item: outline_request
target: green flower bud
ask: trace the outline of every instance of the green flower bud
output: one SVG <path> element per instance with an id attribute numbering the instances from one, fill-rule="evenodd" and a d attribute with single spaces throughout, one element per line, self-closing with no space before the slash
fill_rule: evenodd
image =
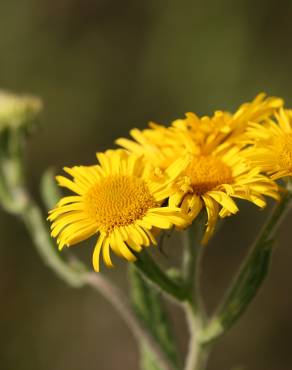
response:
<path id="1" fill-rule="evenodd" d="M 32 126 L 35 122 L 39 114 L 42 109 L 42 101 L 38 98 L 34 96 L 28 95 L 17 95 L 0 89 L 0 133 L 7 130 L 14 130 L 25 129 L 25 131 L 29 131 Z"/>

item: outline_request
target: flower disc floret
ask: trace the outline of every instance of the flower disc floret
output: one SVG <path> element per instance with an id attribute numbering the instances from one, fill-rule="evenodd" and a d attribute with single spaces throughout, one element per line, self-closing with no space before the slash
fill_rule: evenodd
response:
<path id="1" fill-rule="evenodd" d="M 104 179 L 90 188 L 84 198 L 86 211 L 89 217 L 96 222 L 99 229 L 108 233 L 114 230 L 115 227 L 128 226 L 137 220 L 141 220 L 145 215 L 149 209 L 158 205 L 154 198 L 151 194 L 144 180 L 134 176 L 124 175 L 112 175 Z"/>
<path id="2" fill-rule="evenodd" d="M 213 189 L 222 184 L 231 184 L 233 181 L 232 172 L 229 166 L 224 163 L 221 159 L 211 156 L 199 156 L 201 157 L 194 158 L 188 167 L 186 171 L 185 175 L 189 177 L 191 185 L 193 192 L 199 195 L 203 194 Z"/>

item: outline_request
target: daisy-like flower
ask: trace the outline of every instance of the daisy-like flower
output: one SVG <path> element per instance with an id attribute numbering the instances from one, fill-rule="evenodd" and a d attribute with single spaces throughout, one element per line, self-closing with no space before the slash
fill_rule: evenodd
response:
<path id="1" fill-rule="evenodd" d="M 233 198 L 246 200 L 262 208 L 266 205 L 265 196 L 269 196 L 278 200 L 277 188 L 276 184 L 265 176 L 260 174 L 260 168 L 250 168 L 241 154 L 245 151 L 237 147 L 232 147 L 223 153 L 195 155 L 183 175 L 176 182 L 176 192 L 169 197 L 169 205 L 172 207 L 180 207 L 191 219 L 195 219 L 202 209 L 206 209 L 208 219 L 206 231 L 201 244 L 206 244 L 214 232 L 218 217 L 224 218 L 224 217 L 236 214 L 239 210 Z"/>
<path id="2" fill-rule="evenodd" d="M 166 168 L 177 156 L 189 151 L 196 152 L 196 144 L 200 147 L 199 152 L 202 152 L 203 146 L 205 152 L 210 153 L 213 151 L 223 151 L 231 145 L 242 143 L 238 139 L 244 132 L 249 122 L 253 122 L 260 123 L 264 121 L 283 105 L 283 100 L 276 97 L 266 97 L 266 94 L 260 93 L 250 102 L 242 104 L 233 114 L 225 111 L 215 111 L 212 116 L 204 116 L 200 118 L 194 113 L 186 113 L 186 118 L 174 120 L 168 128 L 161 125 L 150 122 L 150 128 L 142 130 L 133 129 L 129 132 L 135 141 L 124 138 L 119 138 L 116 143 L 131 152 L 142 154 L 153 163 L 161 168 Z M 187 144 L 181 145 L 185 140 Z"/>
<path id="3" fill-rule="evenodd" d="M 117 143 L 130 151 L 143 154 L 147 161 L 153 161 L 163 173 L 167 167 L 174 159 L 191 154 L 193 159 L 183 174 L 176 180 L 174 185 L 176 192 L 169 197 L 169 205 L 175 207 L 181 207 L 186 214 L 193 220 L 203 208 L 207 210 L 208 222 L 205 236 L 202 242 L 207 243 L 215 228 L 218 217 L 225 217 L 237 213 L 238 209 L 233 198 L 240 198 L 251 202 L 262 208 L 266 205 L 265 196 L 269 196 L 277 199 L 277 185 L 268 178 L 260 173 L 260 168 L 250 167 L 248 160 L 244 158 L 245 150 L 240 138 L 243 134 L 250 120 L 261 122 L 267 119 L 283 103 L 281 99 L 272 97 L 266 99 L 264 94 L 260 94 L 252 102 L 243 104 L 235 114 L 217 111 L 212 117 L 199 117 L 193 113 L 187 113 L 185 119 L 175 120 L 169 128 L 151 124 L 151 128 L 143 131 L 132 130 L 131 134 L 137 142 L 125 139 L 118 139 Z"/>
<path id="4" fill-rule="evenodd" d="M 215 122 L 217 117 L 219 123 L 222 118 L 230 126 L 232 133 L 239 131 L 245 130 L 247 123 L 251 121 L 261 123 L 269 117 L 278 109 L 283 106 L 283 100 L 278 97 L 267 97 L 265 93 L 260 93 L 250 102 L 245 103 L 240 106 L 234 114 L 226 112 L 217 111 L 214 116 Z M 220 124 L 223 126 L 225 124 Z"/>
<path id="5" fill-rule="evenodd" d="M 180 144 L 177 140 L 177 135 L 174 135 L 172 131 L 174 129 L 152 122 L 149 123 L 149 128 L 142 131 L 135 128 L 129 132 L 135 141 L 124 138 L 120 138 L 116 140 L 116 143 L 130 152 L 143 156 L 147 161 L 152 163 L 154 167 L 157 167 L 164 170 L 177 158 L 177 153 L 183 154 L 185 150 L 185 146 Z"/>
<path id="6" fill-rule="evenodd" d="M 93 265 L 95 270 L 99 272 L 99 262 L 101 250 L 105 264 L 109 267 L 113 266 L 110 254 L 110 249 L 117 255 L 129 261 L 133 261 L 137 258 L 133 252 L 140 252 L 143 246 L 148 247 L 151 243 L 156 244 L 153 229 L 169 229 L 174 225 L 184 228 L 187 224 L 186 217 L 179 208 L 170 206 L 162 206 L 163 201 L 172 194 L 171 184 L 178 176 L 182 169 L 186 167 L 186 159 L 176 161 L 167 171 L 168 177 L 155 182 L 148 177 L 149 171 L 143 164 L 140 157 L 122 150 L 110 150 L 104 153 L 98 153 L 97 157 L 100 164 L 92 166 L 78 166 L 71 168 L 63 168 L 67 173 L 72 176 L 72 180 L 58 175 L 57 180 L 60 186 L 67 188 L 76 194 L 62 198 L 54 209 L 50 212 L 49 219 L 52 223 L 52 236 L 56 237 L 60 250 L 65 246 L 71 246 L 98 233 L 98 237 L 93 256 Z"/>
<path id="7" fill-rule="evenodd" d="M 276 97 L 267 97 L 265 93 L 260 93 L 250 102 L 242 104 L 234 113 L 218 110 L 211 116 L 204 116 L 200 118 L 193 113 L 187 113 L 185 119 L 177 120 L 172 123 L 172 127 L 182 131 L 186 131 L 188 135 L 192 136 L 193 141 L 198 142 L 201 146 L 204 142 L 205 148 L 209 153 L 214 149 L 218 150 L 218 146 L 222 143 L 221 150 L 232 143 L 238 141 L 238 137 L 242 135 L 250 121 L 259 123 L 262 122 L 272 115 L 275 111 L 283 105 L 283 99 Z"/>
<path id="8" fill-rule="evenodd" d="M 272 179 L 278 179 L 283 177 L 292 176 L 292 110 L 286 110 L 282 108 L 275 115 L 275 120 L 269 119 L 265 124 L 250 123 L 246 135 L 247 138 L 252 145 L 247 152 L 247 158 L 249 158 L 253 164 L 261 167 L 262 171 L 270 175 Z"/>

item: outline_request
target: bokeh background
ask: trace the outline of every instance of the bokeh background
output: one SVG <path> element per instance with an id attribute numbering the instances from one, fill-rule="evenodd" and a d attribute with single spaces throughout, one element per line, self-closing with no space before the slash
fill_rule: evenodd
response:
<path id="1" fill-rule="evenodd" d="M 292 92 L 291 66 L 292 62 L 292 1 L 228 0 L 214 1 L 108 0 L 1 0 L 0 5 L 0 87 L 17 92 L 29 92 L 41 96 L 45 104 L 42 128 L 31 138 L 27 158 L 29 185 L 34 195 L 39 198 L 38 187 L 41 174 L 50 165 L 60 171 L 62 165 L 89 164 L 95 161 L 95 152 L 112 146 L 115 138 L 126 135 L 131 126 L 144 127 L 149 120 L 166 123 L 190 111 L 207 114 L 218 108 L 232 110 L 261 91 L 284 97 L 291 108 Z M 138 370 L 138 357 L 136 345 L 126 326 L 102 297 L 87 289 L 73 290 L 60 281 L 43 264 L 36 253 L 22 225 L 0 209 L 0 369 L 7 370 Z M 292 255 L 290 218 L 281 228 L 270 274 L 262 290 L 240 322 L 214 348 L 207 370 L 292 370 L 292 299 L 291 295 Z M 211 309 L 215 305 L 247 249 L 248 244 L 267 214 L 252 207 L 243 207 L 240 216 L 228 220 L 220 233 L 206 250 L 202 277 L 205 297 Z M 186 349 L 186 330 L 181 313 L 172 308 L 171 313 L 175 321 L 182 350 Z M 126 264 L 117 262 L 118 268 L 107 272 L 122 288 L 126 288 Z M 87 248 L 77 247 L 74 251 L 90 264 L 93 241 Z M 171 246 L 167 263 L 172 263 L 177 251 Z"/>

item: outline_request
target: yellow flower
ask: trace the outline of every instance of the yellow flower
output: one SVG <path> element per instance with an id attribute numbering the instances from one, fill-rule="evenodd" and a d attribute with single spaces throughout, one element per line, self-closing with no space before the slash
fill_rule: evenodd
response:
<path id="1" fill-rule="evenodd" d="M 253 164 L 261 167 L 262 171 L 270 175 L 272 179 L 277 179 L 288 176 L 292 176 L 292 110 L 285 110 L 282 108 L 275 115 L 275 121 L 271 119 L 262 125 L 255 123 L 250 123 L 246 135 L 250 143 L 253 144 L 247 152 L 247 158 L 249 158 Z"/>
<path id="2" fill-rule="evenodd" d="M 171 125 L 179 131 L 185 131 L 192 139 L 194 143 L 198 143 L 201 151 L 208 153 L 225 150 L 228 146 L 232 145 L 236 142 L 239 143 L 238 139 L 244 132 L 247 126 L 250 121 L 261 123 L 262 122 L 272 115 L 276 110 L 283 105 L 283 100 L 276 97 L 266 97 L 266 93 L 260 93 L 252 101 L 243 104 L 233 113 L 218 110 L 211 116 L 204 116 L 200 118 L 193 113 L 187 113 L 186 118 L 174 121 Z"/>
<path id="3" fill-rule="evenodd" d="M 277 185 L 272 181 L 260 173 L 260 168 L 251 168 L 244 156 L 245 152 L 244 145 L 241 138 L 245 131 L 250 121 L 261 123 L 274 113 L 276 109 L 284 103 L 278 98 L 265 98 L 265 94 L 259 94 L 252 102 L 241 105 L 234 114 L 217 110 L 212 117 L 199 117 L 193 113 L 187 113 L 185 119 L 179 119 L 173 122 L 169 128 L 151 123 L 150 128 L 142 131 L 135 129 L 130 132 L 136 142 L 126 139 L 118 139 L 117 143 L 132 152 L 143 154 L 146 161 L 150 161 L 160 168 L 161 173 L 177 158 L 191 154 L 193 159 L 184 173 L 175 182 L 176 192 L 169 197 L 169 206 L 180 207 L 193 220 L 202 209 L 206 209 L 208 217 L 208 223 L 203 243 L 207 243 L 214 230 L 218 217 L 225 217 L 237 213 L 239 209 L 232 198 L 239 198 L 247 200 L 262 208 L 266 204 L 264 196 L 269 196 L 277 199 Z"/>
<path id="4" fill-rule="evenodd" d="M 276 184 L 266 177 L 260 174 L 259 168 L 251 168 L 247 165 L 247 161 L 242 157 L 243 150 L 237 147 L 233 147 L 223 153 L 195 156 L 183 175 L 176 182 L 177 192 L 169 197 L 169 204 L 172 208 L 180 206 L 185 213 L 192 219 L 196 217 L 202 209 L 206 209 L 208 219 L 206 232 L 201 244 L 206 244 L 214 231 L 218 216 L 223 218 L 237 213 L 239 209 L 232 198 L 244 199 L 253 203 L 261 208 L 265 206 L 266 202 L 264 196 L 269 196 L 273 198 L 278 199 Z"/>
<path id="5" fill-rule="evenodd" d="M 116 143 L 131 152 L 145 157 L 146 161 L 151 162 L 153 166 L 165 170 L 177 157 L 177 153 L 181 153 L 185 150 L 185 146 L 178 143 L 177 136 L 171 128 L 167 128 L 161 125 L 151 122 L 149 124 L 150 128 L 142 131 L 134 128 L 129 132 L 135 141 L 124 138 L 120 138 L 116 140 Z"/>
<path id="6" fill-rule="evenodd" d="M 229 125 L 231 126 L 231 130 L 238 130 L 242 132 L 246 127 L 248 122 L 262 122 L 272 115 L 276 110 L 283 106 L 283 100 L 278 97 L 266 97 L 266 93 L 260 93 L 250 102 L 242 104 L 232 116 L 230 116 L 230 120 Z M 228 122 L 228 118 L 225 117 L 225 121 L 226 119 Z M 225 115 L 229 115 L 225 111 Z"/>
<path id="7" fill-rule="evenodd" d="M 162 169 L 165 169 L 177 156 L 189 152 L 196 154 L 199 153 L 209 154 L 215 151 L 218 152 L 226 150 L 231 145 L 240 145 L 239 137 L 243 134 L 247 126 L 250 121 L 259 123 L 262 122 L 272 115 L 277 109 L 283 105 L 282 99 L 275 97 L 268 97 L 262 92 L 252 101 L 241 105 L 234 114 L 223 111 L 216 111 L 211 117 L 207 116 L 199 117 L 194 113 L 186 113 L 185 119 L 178 119 L 172 122 L 171 126 L 167 127 L 153 123 L 149 124 L 150 128 L 143 130 L 134 129 L 129 132 L 135 141 L 123 138 L 119 138 L 116 143 L 133 153 L 143 154 L 147 159 Z"/>
<path id="8" fill-rule="evenodd" d="M 140 252 L 143 246 L 148 247 L 150 243 L 157 244 L 153 235 L 153 228 L 168 229 L 175 225 L 179 227 L 184 227 L 188 221 L 179 208 L 170 206 L 162 206 L 163 201 L 172 194 L 171 184 L 180 173 L 181 169 L 186 168 L 186 159 L 176 161 L 167 171 L 168 177 L 155 182 L 148 178 L 149 169 L 143 166 L 139 156 L 130 154 L 123 150 L 110 150 L 104 153 L 97 154 L 100 165 L 90 166 L 78 166 L 71 168 L 63 168 L 67 173 L 72 176 L 72 180 L 62 176 L 57 177 L 59 185 L 69 189 L 75 194 L 62 198 L 54 209 L 50 212 L 49 219 L 52 223 L 52 237 L 58 237 L 57 241 L 61 250 L 65 246 L 71 246 L 98 233 L 98 237 L 93 256 L 94 270 L 99 271 L 99 264 L 100 252 L 102 251 L 104 262 L 109 267 L 113 266 L 110 254 L 110 249 L 119 256 L 129 261 L 133 261 L 137 258 L 133 252 Z"/>

